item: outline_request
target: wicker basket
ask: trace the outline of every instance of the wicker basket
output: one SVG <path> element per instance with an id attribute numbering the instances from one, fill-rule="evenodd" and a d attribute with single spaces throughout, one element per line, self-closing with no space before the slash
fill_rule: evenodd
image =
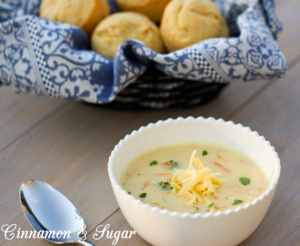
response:
<path id="1" fill-rule="evenodd" d="M 226 83 L 209 83 L 196 81 L 192 81 L 174 78 L 163 73 L 152 67 L 151 67 L 136 81 L 131 84 L 118 94 L 114 101 L 110 103 L 110 106 L 124 109 L 147 108 L 161 109 L 171 107 L 187 107 L 205 103 L 215 98 L 228 84 Z"/>

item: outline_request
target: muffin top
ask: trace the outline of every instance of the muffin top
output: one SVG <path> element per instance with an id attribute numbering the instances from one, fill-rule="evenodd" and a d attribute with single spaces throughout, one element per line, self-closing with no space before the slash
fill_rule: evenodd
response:
<path id="1" fill-rule="evenodd" d="M 163 15 L 160 30 L 163 39 L 168 50 L 168 51 L 172 51 L 186 47 L 202 40 L 215 37 L 228 36 L 228 28 L 224 19 L 218 7 L 210 0 L 172 0 L 167 6 Z"/>
<path id="2" fill-rule="evenodd" d="M 92 49 L 97 52 L 108 58 L 113 58 L 120 44 L 127 39 L 136 39 L 142 42 L 151 49 L 159 53 L 163 53 L 163 45 L 160 36 L 158 28 L 150 19 L 143 15 L 139 13 L 133 12 L 119 12 L 121 13 L 116 13 L 107 17 L 97 26 L 92 35 Z"/>

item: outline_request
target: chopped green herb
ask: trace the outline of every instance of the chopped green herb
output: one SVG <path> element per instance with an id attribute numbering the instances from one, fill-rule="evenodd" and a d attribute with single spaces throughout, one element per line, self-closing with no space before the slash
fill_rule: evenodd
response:
<path id="1" fill-rule="evenodd" d="M 158 163 L 158 162 L 154 160 L 154 161 L 151 162 L 150 165 L 151 166 L 157 165 Z"/>
<path id="2" fill-rule="evenodd" d="M 171 168 L 174 168 L 178 166 L 178 163 L 172 160 L 171 160 L 168 162 L 171 166 Z"/>
<path id="3" fill-rule="evenodd" d="M 140 175 L 140 173 L 137 173 L 137 175 Z"/>
<path id="4" fill-rule="evenodd" d="M 202 155 L 203 156 L 207 155 L 209 153 L 205 150 L 203 150 Z"/>
<path id="5" fill-rule="evenodd" d="M 126 185 L 126 183 L 123 183 L 123 185 Z"/>
<path id="6" fill-rule="evenodd" d="M 246 177 L 242 177 L 239 179 L 240 181 L 243 185 L 247 185 L 250 184 L 250 179 Z"/>
<path id="7" fill-rule="evenodd" d="M 169 182 L 161 182 L 157 184 L 163 189 L 166 190 L 171 190 L 174 188 L 172 187 L 171 186 Z"/>
<path id="8" fill-rule="evenodd" d="M 143 198 L 145 198 L 147 194 L 148 193 L 143 193 L 138 197 Z"/>
<path id="9" fill-rule="evenodd" d="M 128 194 L 131 194 L 131 192 L 127 191 Z"/>
<path id="10" fill-rule="evenodd" d="M 194 209 L 193 213 L 195 214 L 200 212 L 200 211 L 199 207 L 195 206 L 194 207 L 193 205 Z"/>
<path id="11" fill-rule="evenodd" d="M 235 205 L 243 203 L 243 201 L 241 200 L 235 200 L 233 204 L 231 205 Z"/>
<path id="12" fill-rule="evenodd" d="M 207 206 L 210 208 L 214 206 L 214 202 L 213 202 Z"/>

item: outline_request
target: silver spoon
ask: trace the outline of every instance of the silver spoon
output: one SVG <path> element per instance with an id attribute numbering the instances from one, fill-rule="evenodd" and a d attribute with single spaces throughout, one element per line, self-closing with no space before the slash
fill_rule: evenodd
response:
<path id="1" fill-rule="evenodd" d="M 74 205 L 61 193 L 50 185 L 45 182 L 33 179 L 23 182 L 20 188 L 20 199 L 22 208 L 25 215 L 29 222 L 36 231 L 46 239 L 54 243 L 60 244 L 69 243 L 75 243 L 87 246 L 94 246 L 94 245 L 81 239 L 78 234 L 83 230 L 85 224 L 81 215 Z"/>

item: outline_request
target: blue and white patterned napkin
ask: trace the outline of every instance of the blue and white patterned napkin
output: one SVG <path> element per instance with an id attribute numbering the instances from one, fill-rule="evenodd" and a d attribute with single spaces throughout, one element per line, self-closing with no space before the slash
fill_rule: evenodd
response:
<path id="1" fill-rule="evenodd" d="M 276 15 L 273 0 L 214 0 L 224 15 L 230 28 L 231 38 L 216 38 L 203 41 L 184 49 L 164 55 L 155 53 L 140 42 L 135 40 L 127 40 L 120 46 L 114 59 L 110 60 L 90 50 L 89 39 L 82 30 L 70 25 L 55 22 L 38 17 L 39 12 L 40 0 L 0 0 L 0 79 L 3 84 L 13 87 L 17 93 L 26 92 L 32 92 L 37 94 L 84 101 L 98 104 L 111 102 L 115 98 L 116 94 L 143 74 L 149 65 L 155 65 L 157 69 L 172 77 L 205 82 L 224 83 L 236 81 L 243 82 L 256 80 L 280 78 L 287 70 L 286 60 L 278 47 L 274 38 L 282 27 Z M 112 9 L 116 10 L 116 2 L 110 1 Z"/>

